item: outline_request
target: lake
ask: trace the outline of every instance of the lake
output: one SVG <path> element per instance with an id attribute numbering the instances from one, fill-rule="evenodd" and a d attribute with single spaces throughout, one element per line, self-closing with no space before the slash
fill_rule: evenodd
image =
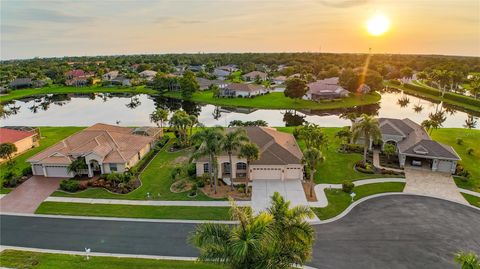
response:
<path id="1" fill-rule="evenodd" d="M 429 114 L 444 110 L 446 119 L 443 123 L 443 127 L 454 127 L 463 128 L 469 115 L 478 121 L 479 113 L 465 111 L 461 108 L 454 107 L 394 91 L 383 91 L 381 101 L 377 104 L 345 109 L 313 111 L 305 110 L 296 111 L 292 110 L 274 110 L 239 108 L 229 108 L 200 104 L 157 96 L 125 94 L 58 94 L 12 101 L 4 106 L 8 114 L 0 123 L 4 126 L 12 125 L 33 126 L 88 126 L 98 122 L 128 126 L 153 125 L 149 120 L 149 115 L 158 106 L 172 111 L 183 109 L 189 113 L 197 115 L 200 122 L 206 126 L 213 126 L 217 125 L 226 126 L 233 120 L 264 120 L 271 126 L 292 126 L 299 125 L 306 121 L 328 127 L 336 127 L 350 125 L 350 121 L 340 117 L 341 113 L 352 112 L 365 113 L 380 117 L 409 118 L 418 123 L 428 118 Z M 478 123 L 474 128 L 480 128 Z"/>

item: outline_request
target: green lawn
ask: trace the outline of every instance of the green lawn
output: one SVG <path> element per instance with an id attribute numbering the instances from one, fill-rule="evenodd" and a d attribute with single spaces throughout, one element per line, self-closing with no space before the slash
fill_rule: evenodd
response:
<path id="1" fill-rule="evenodd" d="M 436 140 L 442 143 L 452 146 L 461 158 L 460 164 L 464 166 L 471 174 L 470 178 L 466 183 L 456 178 L 456 182 L 459 187 L 475 191 L 480 192 L 480 130 L 473 130 L 457 128 L 443 128 L 441 129 L 433 130 L 431 134 L 432 139 Z M 473 155 L 468 155 L 466 151 L 469 147 L 475 149 Z M 458 146 L 456 143 L 457 137 L 463 139 L 463 144 Z"/>
<path id="2" fill-rule="evenodd" d="M 349 194 L 344 192 L 340 189 L 333 189 L 329 190 L 325 190 L 327 198 L 329 202 L 328 206 L 324 208 L 313 208 L 313 210 L 318 217 L 322 220 L 330 219 L 338 215 L 342 212 L 352 203 L 351 198 Z M 354 191 L 356 195 L 354 200 L 358 200 L 365 197 L 380 193 L 395 192 L 402 192 L 406 183 L 394 182 L 389 183 L 378 183 L 370 184 L 354 187 Z"/>
<path id="3" fill-rule="evenodd" d="M 462 194 L 467 201 L 472 205 L 480 208 L 480 197 L 475 196 L 463 193 Z"/>
<path id="4" fill-rule="evenodd" d="M 66 86 L 58 85 L 52 85 L 52 86 L 35 89 L 27 89 L 13 90 L 8 94 L 4 96 L 0 96 L 0 103 L 2 103 L 13 100 L 37 95 L 69 93 L 96 93 L 100 92 L 117 93 L 131 92 L 133 93 L 156 94 L 157 91 L 140 86 L 136 87 L 107 87 L 97 86 L 75 87 Z"/>
<path id="5" fill-rule="evenodd" d="M 169 219 L 207 220 L 230 220 L 229 207 L 206 207 L 184 206 L 154 206 L 132 205 L 100 204 L 70 203 L 64 202 L 43 202 L 35 212 L 37 214 L 70 215 L 81 216 L 95 216 L 110 217 L 133 218 Z"/>
<path id="6" fill-rule="evenodd" d="M 320 102 L 320 103 L 308 100 L 296 100 L 285 97 L 283 93 L 275 92 L 265 95 L 252 98 L 213 98 L 213 93 L 210 91 L 204 91 L 202 92 L 196 92 L 191 99 L 191 101 L 216 105 L 220 105 L 230 107 L 245 107 L 271 109 L 313 109 L 317 110 L 350 107 L 361 105 L 373 104 L 379 102 L 381 98 L 380 94 L 375 92 L 364 96 L 353 96 L 345 98 L 339 101 L 330 101 Z M 180 99 L 182 100 L 181 93 L 175 92 L 166 92 L 164 96 Z"/>
<path id="7" fill-rule="evenodd" d="M 0 255 L 0 266 L 5 267 L 23 269 L 48 269 L 52 268 L 71 269 L 75 269 L 79 268 L 86 269 L 129 269 L 133 268 L 138 269 L 220 269 L 225 267 L 215 265 L 207 264 L 191 261 L 158 260 L 150 259 L 121 258 L 109 257 L 91 257 L 87 261 L 84 256 L 76 255 L 57 254 L 33 252 L 10 250 L 4 250 Z"/>
<path id="8" fill-rule="evenodd" d="M 140 177 L 142 184 L 139 188 L 127 194 L 117 194 L 108 192 L 105 189 L 97 188 L 88 189 L 84 191 L 72 194 L 59 191 L 53 193 L 52 196 L 74 197 L 89 198 L 124 199 L 142 200 L 147 199 L 147 193 L 154 197 L 155 200 L 213 200 L 199 191 L 197 196 L 193 198 L 187 196 L 188 192 L 178 193 L 173 193 L 170 191 L 170 187 L 173 182 L 170 176 L 171 171 L 175 165 L 175 160 L 178 158 L 189 158 L 189 152 L 185 150 L 171 153 L 168 150 L 173 142 L 172 138 L 169 143 L 165 146 L 147 167 L 141 175 Z"/>
<path id="9" fill-rule="evenodd" d="M 323 128 L 328 140 L 328 146 L 321 150 L 326 160 L 317 167 L 317 172 L 315 176 L 315 181 L 317 184 L 322 183 L 341 183 L 345 180 L 350 180 L 352 181 L 362 179 L 384 177 L 390 177 L 386 175 L 376 174 L 367 174 L 355 171 L 354 168 L 354 164 L 362 159 L 362 154 L 354 153 L 341 153 L 337 152 L 340 146 L 340 140 L 334 136 L 341 128 L 335 127 L 328 127 Z M 276 129 L 285 132 L 292 133 L 295 127 L 280 127 Z M 304 141 L 298 140 L 299 145 L 302 150 L 305 148 Z M 400 176 L 389 176 L 392 177 L 402 177 Z"/>
<path id="10" fill-rule="evenodd" d="M 20 171 L 31 166 L 25 161 L 29 158 L 39 152 L 49 147 L 63 139 L 83 129 L 85 127 L 40 127 L 41 137 L 40 146 L 32 149 L 20 155 L 15 158 L 17 168 Z M 3 178 L 3 174 L 6 170 L 6 163 L 0 165 L 0 179 Z M 1 193 L 6 193 L 10 191 L 7 189 L 1 188 Z"/>

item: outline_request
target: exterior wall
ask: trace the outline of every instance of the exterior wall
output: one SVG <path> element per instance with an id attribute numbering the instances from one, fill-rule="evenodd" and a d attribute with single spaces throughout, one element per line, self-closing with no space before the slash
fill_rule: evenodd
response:
<path id="1" fill-rule="evenodd" d="M 140 157 L 136 154 L 127 162 L 126 167 L 127 168 L 129 168 L 134 166 L 151 150 L 151 146 L 152 145 L 148 144 L 143 148 L 141 149 L 139 153 L 140 153 Z"/>
<path id="2" fill-rule="evenodd" d="M 19 155 L 32 148 L 38 146 L 38 142 L 35 142 L 34 140 L 34 136 L 36 136 L 32 134 L 32 136 L 24 138 L 24 139 L 17 141 L 14 143 L 13 143 L 17 148 L 17 152 L 14 153 L 12 157 Z M 0 163 L 6 161 L 5 159 L 0 158 Z"/>
<path id="3" fill-rule="evenodd" d="M 121 173 L 125 172 L 126 168 L 126 165 L 123 163 L 117 163 L 117 172 L 115 173 Z M 104 163 L 103 165 L 102 163 L 104 173 L 109 174 L 107 173 L 112 173 L 112 171 L 110 169 L 109 163 Z"/>

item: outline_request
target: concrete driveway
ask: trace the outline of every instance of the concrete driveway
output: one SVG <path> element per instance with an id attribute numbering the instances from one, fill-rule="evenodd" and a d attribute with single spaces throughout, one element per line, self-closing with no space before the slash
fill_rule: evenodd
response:
<path id="1" fill-rule="evenodd" d="M 275 192 L 279 192 L 285 199 L 290 201 L 292 206 L 302 205 L 306 206 L 310 205 L 308 203 L 300 180 L 288 180 L 282 181 L 279 179 L 277 180 L 254 180 L 252 183 L 252 208 L 254 212 L 258 212 L 266 210 L 270 205 L 271 197 Z"/>
<path id="2" fill-rule="evenodd" d="M 466 204 L 468 203 L 463 196 L 462 196 L 451 175 L 447 173 L 435 172 L 428 170 L 419 168 L 405 167 L 406 185 L 404 191 L 405 193 L 409 193 L 441 198 Z"/>
<path id="3" fill-rule="evenodd" d="M 52 193 L 59 188 L 60 183 L 62 179 L 60 178 L 47 178 L 40 176 L 32 176 L 32 177 L 20 185 L 7 195 L 0 199 L 0 212 L 19 213 L 34 213 L 40 204 Z"/>

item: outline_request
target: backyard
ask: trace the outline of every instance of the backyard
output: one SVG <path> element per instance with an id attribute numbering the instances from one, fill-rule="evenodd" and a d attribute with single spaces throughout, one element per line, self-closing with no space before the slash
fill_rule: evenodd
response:
<path id="1" fill-rule="evenodd" d="M 128 269 L 132 268 L 143 269 L 151 268 L 162 269 L 220 269 L 225 267 L 215 265 L 199 263 L 194 261 L 154 260 L 156 259 L 125 258 L 105 257 L 91 257 L 88 261 L 84 256 L 76 255 L 58 254 L 9 250 L 4 250 L 0 255 L 0 267 L 15 268 L 44 269 L 53 268 L 72 269 L 76 268 L 89 269 Z"/>
<path id="2" fill-rule="evenodd" d="M 374 92 L 363 96 L 358 96 L 354 95 L 337 101 L 332 101 L 316 102 L 308 100 L 295 100 L 284 96 L 284 93 L 279 92 L 275 92 L 252 98 L 214 98 L 211 91 L 195 92 L 190 100 L 195 102 L 226 106 L 229 107 L 247 107 L 254 108 L 277 109 L 314 109 L 318 110 L 351 107 L 361 105 L 373 104 L 379 102 L 381 97 L 378 93 Z M 181 93 L 177 92 L 168 92 L 163 95 L 178 99 L 182 99 Z"/>

